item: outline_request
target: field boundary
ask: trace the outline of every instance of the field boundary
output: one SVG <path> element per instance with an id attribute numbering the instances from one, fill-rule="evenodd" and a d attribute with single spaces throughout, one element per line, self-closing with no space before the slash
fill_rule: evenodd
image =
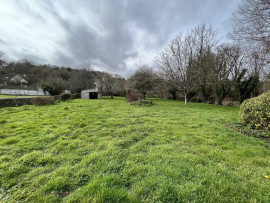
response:
<path id="1" fill-rule="evenodd" d="M 32 101 L 33 97 L 30 97 L 26 98 L 0 98 L 0 108 L 7 107 L 16 107 L 26 105 L 32 105 L 33 103 Z"/>

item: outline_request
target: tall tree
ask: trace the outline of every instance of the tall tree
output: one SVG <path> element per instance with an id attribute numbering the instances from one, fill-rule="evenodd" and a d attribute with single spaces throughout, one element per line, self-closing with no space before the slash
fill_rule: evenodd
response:
<path id="1" fill-rule="evenodd" d="M 194 49 L 193 51 L 194 46 L 194 42 L 192 39 L 192 35 L 188 34 L 184 36 L 181 33 L 177 36 L 170 42 L 168 47 L 164 51 L 160 53 L 156 60 L 156 66 L 159 71 L 160 76 L 172 87 L 177 90 L 183 92 L 185 97 L 185 105 L 187 105 L 187 95 L 190 90 L 194 87 L 195 75 L 196 72 L 194 66 Z"/>
<path id="2" fill-rule="evenodd" d="M 116 95 L 119 96 L 125 97 L 126 96 L 127 88 L 127 80 L 121 76 L 117 74 L 115 74 L 114 77 L 116 81 L 115 88 L 116 86 L 115 90 L 116 88 Z"/>
<path id="3" fill-rule="evenodd" d="M 114 94 L 116 90 L 116 80 L 112 75 L 108 73 L 104 73 L 103 77 L 102 78 L 102 89 L 104 93 L 110 95 L 111 97 L 112 100 L 114 95 Z"/>
<path id="4" fill-rule="evenodd" d="M 2 67 L 6 62 L 4 58 L 5 55 L 4 52 L 0 51 L 0 68 L 2 68 Z"/>
<path id="5" fill-rule="evenodd" d="M 268 74 L 269 76 L 270 71 L 268 59 L 269 55 L 265 49 L 257 43 L 250 44 L 249 42 L 247 49 L 246 47 L 246 49 L 248 60 L 247 59 L 248 69 L 250 73 L 251 74 L 263 80 L 263 79 L 267 79 Z"/>
<path id="6" fill-rule="evenodd" d="M 151 91 L 153 89 L 155 82 L 155 74 L 152 69 L 146 66 L 140 66 L 135 72 L 129 79 L 130 83 L 131 81 L 131 86 L 136 89 L 143 94 L 144 100 L 146 97 L 146 95 L 147 91 Z"/>
<path id="7" fill-rule="evenodd" d="M 201 95 L 204 99 L 204 101 L 208 101 L 208 100 L 212 93 L 213 72 L 214 66 L 214 55 L 213 51 L 217 45 L 218 41 L 216 38 L 217 38 L 217 32 L 210 26 L 203 25 L 196 28 L 191 31 L 191 35 L 193 39 L 194 43 L 195 62 L 197 77 L 198 89 Z"/>
<path id="8" fill-rule="evenodd" d="M 242 101 L 243 96 L 244 92 L 243 87 L 248 86 L 250 88 L 256 86 L 250 84 L 256 82 L 256 78 L 251 78 L 248 74 L 247 67 L 248 69 L 247 63 L 247 59 L 246 52 L 237 45 L 233 44 L 221 44 L 217 49 L 215 60 L 215 87 L 216 95 L 218 102 L 218 104 L 222 104 L 223 99 L 230 94 L 232 96 L 239 101 Z"/>
<path id="9" fill-rule="evenodd" d="M 228 65 L 228 54 L 230 51 L 230 47 L 231 46 L 222 44 L 218 47 L 217 48 L 217 52 L 215 58 L 215 67 L 214 72 L 215 80 L 214 85 L 215 83 L 215 93 L 217 102 L 219 105 L 223 105 L 222 104 L 223 99 L 227 96 L 230 91 L 232 86 L 232 82 L 230 81 L 232 68 Z"/>
<path id="10" fill-rule="evenodd" d="M 270 0 L 242 0 L 242 4 L 238 8 L 233 14 L 233 31 L 230 35 L 230 37 L 238 41 L 247 41 L 258 42 L 263 45 L 265 49 L 269 54 L 270 50 L 270 14 L 269 16 L 270 10 Z"/>

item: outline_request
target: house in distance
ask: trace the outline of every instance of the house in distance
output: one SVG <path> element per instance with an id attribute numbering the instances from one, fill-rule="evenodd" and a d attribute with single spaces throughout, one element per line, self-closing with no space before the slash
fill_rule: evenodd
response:
<path id="1" fill-rule="evenodd" d="M 100 92 L 96 89 L 89 89 L 87 90 L 82 90 L 81 93 L 81 99 L 101 99 L 102 97 L 102 93 Z"/>
<path id="2" fill-rule="evenodd" d="M 26 79 L 19 75 L 18 75 L 14 76 L 14 77 L 10 79 L 10 84 L 20 86 L 26 86 L 27 88 L 28 81 Z"/>

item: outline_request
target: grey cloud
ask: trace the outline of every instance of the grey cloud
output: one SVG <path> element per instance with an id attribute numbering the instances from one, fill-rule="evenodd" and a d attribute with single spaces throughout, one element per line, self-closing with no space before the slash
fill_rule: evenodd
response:
<path id="1" fill-rule="evenodd" d="M 22 14 L 28 16 L 28 26 L 35 24 L 40 25 L 38 30 L 32 30 L 33 37 L 38 41 L 38 34 L 34 35 L 36 31 L 43 32 L 48 32 L 49 37 L 44 37 L 40 39 L 45 45 L 36 49 L 44 49 L 46 44 L 52 45 L 48 51 L 34 53 L 30 51 L 17 49 L 7 36 L 7 41 L 0 40 L 0 45 L 12 43 L 14 47 L 5 46 L 4 52 L 16 54 L 10 57 L 15 58 L 25 57 L 34 60 L 37 62 L 77 67 L 75 66 L 81 62 L 89 62 L 101 70 L 118 73 L 125 73 L 131 71 L 147 57 L 149 53 L 158 52 L 167 42 L 172 36 L 182 30 L 203 24 L 211 24 L 225 34 L 231 29 L 230 25 L 231 13 L 242 0 L 225 0 L 191 0 L 180 1 L 176 0 L 116 0 L 112 1 L 108 0 L 92 0 L 62 1 L 15 1 L 6 0 L 0 4 L 6 4 L 8 9 L 5 13 L 10 13 L 14 9 L 21 9 Z M 20 37 L 30 33 L 21 33 L 16 37 L 18 42 L 23 45 L 24 49 L 32 49 L 36 47 L 35 41 L 31 43 L 24 40 L 20 40 Z M 4 17 L 11 19 L 12 15 Z M 6 30 L 0 28 L 1 33 Z M 0 9 L 0 18 L 3 15 Z M 15 25 L 12 29 L 16 29 Z"/>

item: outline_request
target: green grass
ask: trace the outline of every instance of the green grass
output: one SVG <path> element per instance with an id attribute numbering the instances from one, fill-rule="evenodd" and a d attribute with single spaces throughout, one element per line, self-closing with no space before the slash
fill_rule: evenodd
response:
<path id="1" fill-rule="evenodd" d="M 149 107 L 130 106 L 123 98 L 105 99 L 99 100 L 71 100 L 48 106 L 26 106 L 0 109 L 0 202 L 16 202 L 20 201 L 33 202 L 178 202 L 270 202 L 270 181 L 263 176 L 270 175 L 270 143 L 256 138 L 246 136 L 225 126 L 225 124 L 233 124 L 238 122 L 238 114 L 239 108 L 190 103 L 187 107 L 183 102 L 178 101 L 158 100 L 153 99 L 154 105 Z"/>

